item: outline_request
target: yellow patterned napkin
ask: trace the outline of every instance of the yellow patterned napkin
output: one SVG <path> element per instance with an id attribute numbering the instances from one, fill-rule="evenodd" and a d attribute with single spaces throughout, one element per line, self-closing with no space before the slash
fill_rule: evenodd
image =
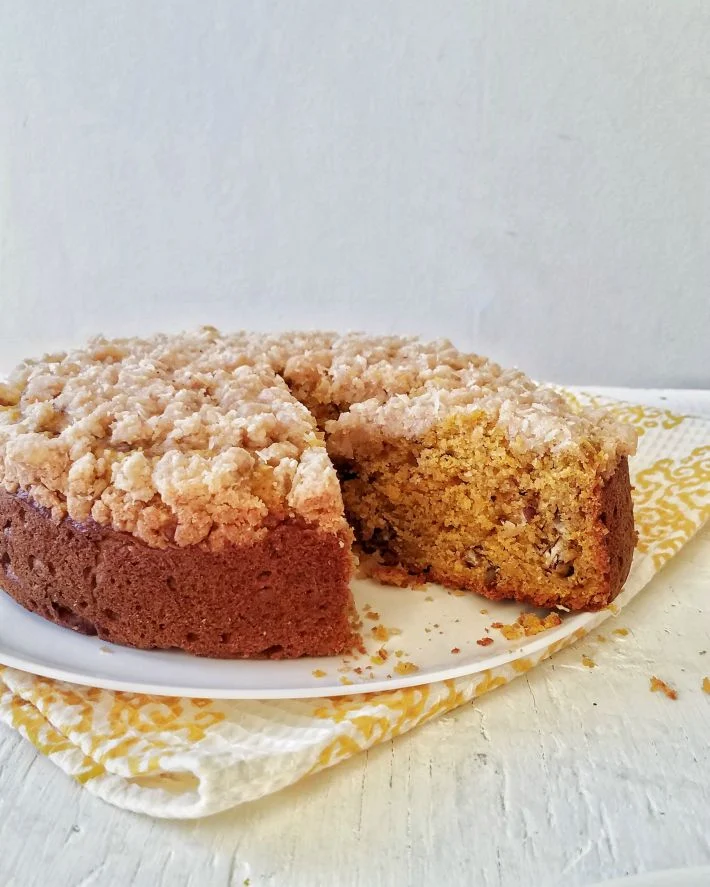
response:
<path id="1" fill-rule="evenodd" d="M 77 686 L 35 676 L 9 668 L 0 668 L 0 718 L 30 740 L 37 748 L 96 795 L 120 807 L 160 817 L 184 818 L 205 816 L 274 792 L 308 775 L 335 764 L 379 742 L 390 739 L 512 680 L 586 632 L 580 630 L 531 657 L 467 677 L 406 689 L 330 699 L 258 701 L 221 701 L 139 695 Z M 625 589 L 612 606 L 614 612 L 625 605 L 710 517 L 710 422 L 665 411 L 578 395 L 581 400 L 603 403 L 635 425 L 641 434 L 639 452 L 632 466 L 639 545 Z M 596 628 L 610 614 L 607 608 L 587 623 L 586 631 Z"/>

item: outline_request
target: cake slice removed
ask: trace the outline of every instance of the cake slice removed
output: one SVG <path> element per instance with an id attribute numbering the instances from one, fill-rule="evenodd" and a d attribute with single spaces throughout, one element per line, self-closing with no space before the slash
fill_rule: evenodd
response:
<path id="1" fill-rule="evenodd" d="M 603 608 L 618 594 L 630 569 L 635 539 L 627 457 L 635 451 L 636 435 L 632 428 L 616 422 L 607 410 L 580 409 L 553 390 L 535 384 L 523 374 L 473 356 L 467 367 L 432 359 L 407 392 L 370 397 L 326 423 L 328 449 L 340 473 L 347 516 L 362 544 L 413 573 L 454 588 L 471 589 L 493 599 L 514 599 L 541 606 L 574 610 Z M 360 371 L 357 387 L 372 373 L 370 366 Z"/>

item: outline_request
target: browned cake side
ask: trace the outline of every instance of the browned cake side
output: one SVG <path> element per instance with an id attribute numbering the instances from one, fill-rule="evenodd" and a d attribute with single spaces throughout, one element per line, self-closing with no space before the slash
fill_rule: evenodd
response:
<path id="1" fill-rule="evenodd" d="M 248 546 L 233 546 L 217 553 L 189 547 L 152 548 L 131 535 L 91 524 L 79 525 L 68 519 L 55 524 L 48 512 L 30 503 L 25 496 L 0 492 L 0 576 L 3 588 L 21 605 L 58 624 L 120 644 L 142 648 L 179 648 L 197 655 L 226 658 L 261 657 L 276 659 L 338 654 L 352 648 L 357 641 L 349 588 L 351 568 L 350 540 L 307 525 L 302 519 L 286 520 L 272 527 L 264 539 Z"/>

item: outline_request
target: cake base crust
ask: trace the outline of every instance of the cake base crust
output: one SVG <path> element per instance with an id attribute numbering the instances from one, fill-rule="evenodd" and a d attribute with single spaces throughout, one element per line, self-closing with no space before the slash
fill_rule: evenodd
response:
<path id="1" fill-rule="evenodd" d="M 112 642 L 138 648 L 178 648 L 196 655 L 224 658 L 290 658 L 339 654 L 353 648 L 358 642 L 349 583 L 351 572 L 350 539 L 317 529 L 300 519 L 289 519 L 272 526 L 262 540 L 248 546 L 231 547 L 219 552 L 190 548 L 154 549 L 130 535 L 90 523 L 81 525 L 66 519 L 58 523 L 23 495 L 0 492 L 0 585 L 22 606 L 58 624 Z"/>

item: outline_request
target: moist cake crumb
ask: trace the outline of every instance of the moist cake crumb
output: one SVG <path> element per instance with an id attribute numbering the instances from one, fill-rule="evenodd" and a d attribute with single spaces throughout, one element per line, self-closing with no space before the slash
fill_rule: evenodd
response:
<path id="1" fill-rule="evenodd" d="M 514 624 L 504 624 L 500 622 L 493 622 L 490 627 L 499 630 L 507 640 L 516 640 L 525 637 L 531 637 L 557 626 L 561 625 L 561 619 L 556 613 L 552 612 L 541 618 L 537 614 L 529 612 L 522 612 Z"/>
<path id="2" fill-rule="evenodd" d="M 375 639 L 386 642 L 393 636 L 401 634 L 401 630 L 396 628 L 388 628 L 381 624 L 379 624 L 372 629 L 372 634 Z"/>
<path id="3" fill-rule="evenodd" d="M 418 574 L 412 574 L 404 568 L 396 565 L 392 566 L 377 564 L 373 564 L 370 569 L 371 578 L 385 585 L 403 588 L 407 587 L 416 588 L 421 588 L 427 583 L 422 576 Z"/>
<path id="4" fill-rule="evenodd" d="M 492 627 L 498 629 L 504 637 L 505 639 L 510 641 L 519 639 L 524 636 L 524 629 L 518 622 L 512 624 L 492 623 Z"/>
<path id="5" fill-rule="evenodd" d="M 534 636 L 551 628 L 559 626 L 562 621 L 557 613 L 552 612 L 542 618 L 534 613 L 521 613 L 517 621 L 522 627 L 526 637 Z"/>
<path id="6" fill-rule="evenodd" d="M 664 681 L 653 675 L 650 680 L 650 688 L 651 692 L 662 692 L 668 699 L 677 700 L 678 694 L 676 690 L 671 687 Z"/>
<path id="7" fill-rule="evenodd" d="M 419 667 L 415 664 L 411 662 L 407 661 L 399 661 L 395 666 L 394 670 L 397 674 L 402 675 L 406 675 L 415 673 L 419 671 Z"/>

